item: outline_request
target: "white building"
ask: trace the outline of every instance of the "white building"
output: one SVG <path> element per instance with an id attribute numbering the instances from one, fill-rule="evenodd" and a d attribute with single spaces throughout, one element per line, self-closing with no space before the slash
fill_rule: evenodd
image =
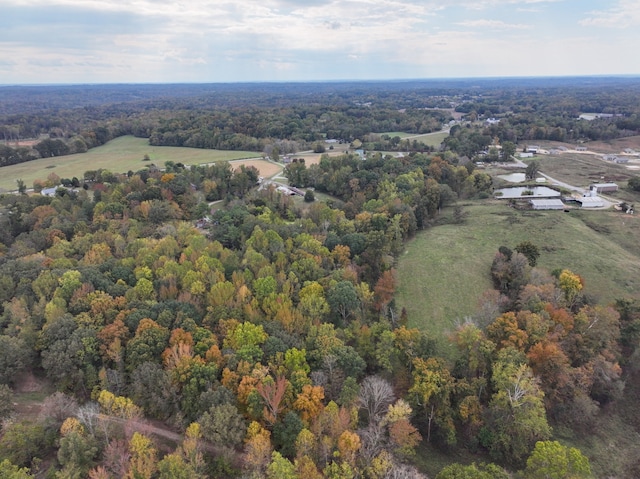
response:
<path id="1" fill-rule="evenodd" d="M 604 207 L 604 201 L 600 198 L 596 196 L 588 196 L 576 198 L 577 202 L 580 203 L 582 208 L 597 208 Z"/>
<path id="2" fill-rule="evenodd" d="M 533 199 L 528 201 L 534 210 L 563 210 L 565 207 L 564 203 L 559 199 Z"/>

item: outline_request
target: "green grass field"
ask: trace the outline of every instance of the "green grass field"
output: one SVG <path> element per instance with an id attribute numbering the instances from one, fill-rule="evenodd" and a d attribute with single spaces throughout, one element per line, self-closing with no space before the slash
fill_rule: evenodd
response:
<path id="1" fill-rule="evenodd" d="M 420 135 L 414 136 L 410 136 L 411 140 L 416 140 L 423 143 L 428 146 L 439 147 L 442 142 L 449 136 L 449 131 L 439 131 L 441 132 L 436 132 Z"/>
<path id="2" fill-rule="evenodd" d="M 45 180 L 50 173 L 55 173 L 62 178 L 82 177 L 86 170 L 107 169 L 115 173 L 122 173 L 131 170 L 139 170 L 152 163 L 160 167 L 167 161 L 181 162 L 188 165 L 260 157 L 259 153 L 247 151 L 231 151 L 196 149 L 192 148 L 149 146 L 148 140 L 131 136 L 123 136 L 115 139 L 102 146 L 92 149 L 85 153 L 58 157 L 41 159 L 16 165 L 7 166 L 0 169 L 0 193 L 17 189 L 16 181 L 21 178 L 29 188 L 33 185 L 33 181 L 37 179 Z M 142 161 L 145 154 L 149 156 L 150 162 Z"/>
<path id="3" fill-rule="evenodd" d="M 397 136 L 403 139 L 406 138 L 414 139 L 427 145 L 436 147 L 440 145 L 445 138 L 449 136 L 449 133 L 446 131 L 440 131 L 436 132 L 428 133 L 420 135 L 417 135 L 409 133 L 399 132 L 388 132 L 378 134 L 380 135 L 387 135 L 392 138 Z"/>
<path id="4" fill-rule="evenodd" d="M 466 223 L 462 225 L 444 224 L 422 232 L 409 243 L 398 264 L 399 280 L 397 303 L 399 308 L 406 307 L 410 325 L 430 332 L 437 337 L 453 329 L 457 323 L 476 311 L 481 294 L 492 287 L 490 269 L 493 258 L 501 244 L 513 248 L 521 241 L 528 240 L 537 245 L 542 253 L 537 264 L 550 271 L 557 268 L 567 268 L 581 275 L 585 280 L 585 291 L 605 304 L 623 297 L 640 299 L 640 246 L 636 240 L 640 235 L 640 218 L 611 211 L 577 211 L 569 213 L 558 211 L 517 211 L 498 201 L 470 203 L 463 210 L 469 213 Z"/>

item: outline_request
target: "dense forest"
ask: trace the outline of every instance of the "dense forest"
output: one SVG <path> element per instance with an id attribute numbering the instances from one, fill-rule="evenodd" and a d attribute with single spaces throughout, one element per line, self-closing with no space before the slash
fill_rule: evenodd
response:
<path id="1" fill-rule="evenodd" d="M 444 466 L 436 478 L 593 477 L 588 459 L 579 451 L 556 442 L 556 428 L 588 433 L 600 412 L 625 396 L 625 371 L 640 343 L 640 306 L 623 298 L 613 305 L 600 305 L 582 293 L 583 279 L 568 267 L 549 272 L 537 267 L 538 247 L 528 242 L 500 247 L 486 262 L 495 286 L 483 296 L 481 309 L 444 339 L 409 326 L 407 315 L 393 301 L 397 285 L 394 267 L 408 238 L 442 220 L 441 210 L 461 199 L 487 197 L 493 180 L 449 144 L 451 151 L 413 151 L 400 158 L 378 153 L 363 161 L 358 155 L 324 156 L 316 166 L 296 160 L 284 169 L 290 184 L 328 195 L 326 201 L 296 200 L 270 186 L 257 188 L 258 172 L 252 168 L 232 169 L 228 163 L 188 167 L 173 162 L 127 174 L 93 171 L 82 177 L 85 188 L 59 191 L 54 197 L 20 194 L 0 196 L 0 461 L 1 477 L 110 478 L 423 478 L 421 453 L 427 447 L 450 453 L 463 450 L 479 459 L 476 464 Z M 637 83 L 625 86 L 623 93 L 609 97 L 590 84 L 580 85 L 572 95 L 562 83 L 545 92 L 524 80 L 514 91 L 499 82 L 481 93 L 437 85 L 438 93 L 420 100 L 425 85 L 321 88 L 304 103 L 305 90 L 256 89 L 252 95 L 210 100 L 200 94 L 174 96 L 158 87 L 157 98 L 72 107 L 71 96 L 49 111 L 37 106 L 18 114 L 10 102 L 3 127 L 44 135 L 67 146 L 77 139 L 95 138 L 94 146 L 123 133 L 136 133 L 162 145 L 171 135 L 177 145 L 218 133 L 253 141 L 310 142 L 327 137 L 352 139 L 375 132 L 437 130 L 449 117 L 426 109 L 458 89 L 460 104 L 472 114 L 505 115 L 498 126 L 462 126 L 450 136 L 467 145 L 473 134 L 508 138 L 512 127 L 525 132 L 525 119 L 548 134 L 568 126 L 581 109 L 612 109 L 624 116 L 589 122 L 590 129 L 622 135 L 634 129 L 634 103 L 623 107 Z M 28 375 L 44 378 L 57 390 L 44 400 L 39 417 L 22 417 L 14 411 L 14 388 Z M 449 221 L 465 221 L 458 206 Z M 566 97 L 565 113 L 553 95 Z"/>

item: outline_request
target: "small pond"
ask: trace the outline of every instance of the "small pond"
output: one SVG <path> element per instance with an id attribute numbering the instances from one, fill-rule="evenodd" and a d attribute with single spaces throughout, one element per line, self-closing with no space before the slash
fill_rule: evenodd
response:
<path id="1" fill-rule="evenodd" d="M 498 189 L 494 191 L 494 196 L 499 199 L 526 198 L 545 198 L 560 197 L 561 193 L 545 186 L 531 186 L 529 187 L 513 187 Z M 532 191 L 533 195 L 523 195 L 521 194 L 526 191 Z"/>
<path id="2" fill-rule="evenodd" d="M 526 177 L 525 173 L 510 173 L 512 174 L 498 175 L 498 179 L 499 178 L 512 183 L 517 183 L 525 181 Z"/>

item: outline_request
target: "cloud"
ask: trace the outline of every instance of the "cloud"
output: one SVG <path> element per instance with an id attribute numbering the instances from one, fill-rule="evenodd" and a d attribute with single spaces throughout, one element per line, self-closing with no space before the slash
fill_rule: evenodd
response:
<path id="1" fill-rule="evenodd" d="M 471 2 L 467 0 L 461 0 L 459 3 L 471 10 L 483 10 L 489 8 L 493 8 L 508 5 L 532 5 L 537 4 L 556 3 L 564 0 L 479 0 Z"/>
<path id="2" fill-rule="evenodd" d="M 584 13 L 585 7 L 576 0 L 555 3 L 559 0 L 369 0 L 130 0 L 1 0 L 3 10 L 0 14 L 0 76 L 3 82 L 228 81 L 355 79 L 487 75 L 521 71 L 515 66 L 520 60 L 527 69 L 531 63 L 519 59 L 535 57 L 541 50 L 540 64 L 558 67 L 558 73 L 566 73 L 563 65 L 553 63 L 559 44 L 565 50 L 566 40 L 578 30 L 587 37 L 595 34 L 564 18 L 583 18 L 583 24 L 607 26 L 631 21 L 638 9 L 631 0 L 619 0 L 608 11 Z M 619 51 L 622 40 L 609 35 L 600 42 L 611 51 Z M 592 39 L 574 45 L 573 58 L 582 50 L 591 53 Z M 638 67 L 627 59 L 618 73 L 633 73 L 630 69 Z M 634 29 L 627 29 L 626 44 L 632 44 L 638 37 Z M 523 11 L 553 10 L 556 15 L 530 15 Z M 613 68 L 610 52 L 599 59 L 607 68 Z M 536 69 L 521 72 L 535 75 Z M 502 52 L 496 56 L 486 52 Z"/>
<path id="3" fill-rule="evenodd" d="M 457 22 L 456 25 L 464 26 L 465 27 L 478 28 L 494 30 L 506 30 L 515 29 L 519 30 L 531 28 L 532 25 L 507 23 L 499 20 L 477 19 L 479 20 L 472 20 Z"/>
<path id="4" fill-rule="evenodd" d="M 578 22 L 580 25 L 589 27 L 593 26 L 597 27 L 624 28 L 640 26 L 640 3 L 636 0 L 619 0 L 615 6 L 607 10 L 601 11 L 592 11 L 587 13 L 587 17 Z"/>

